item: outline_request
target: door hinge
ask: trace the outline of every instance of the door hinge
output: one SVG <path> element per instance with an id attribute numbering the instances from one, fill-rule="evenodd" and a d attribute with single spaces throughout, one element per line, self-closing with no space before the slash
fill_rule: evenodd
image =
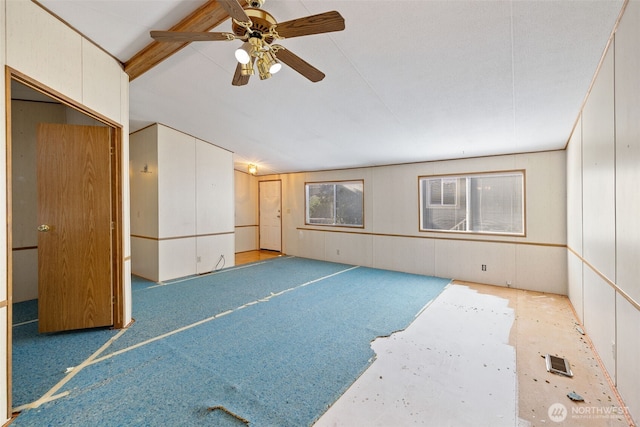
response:
<path id="1" fill-rule="evenodd" d="M 115 222 L 112 221 L 111 224 L 111 229 L 114 230 L 115 228 Z"/>

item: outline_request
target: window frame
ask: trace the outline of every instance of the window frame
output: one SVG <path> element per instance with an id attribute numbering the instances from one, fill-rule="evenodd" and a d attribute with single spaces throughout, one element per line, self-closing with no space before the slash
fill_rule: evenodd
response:
<path id="1" fill-rule="evenodd" d="M 321 181 L 305 182 L 304 187 L 304 201 L 305 205 L 304 216 L 304 222 L 306 226 L 333 227 L 359 228 L 363 229 L 365 225 L 364 184 L 364 179 L 353 179 L 349 180 L 339 180 Z M 325 224 L 310 222 L 309 213 L 309 204 L 308 189 L 310 185 L 343 185 L 346 184 L 360 184 L 362 187 L 362 210 L 361 215 L 362 223 L 361 225 L 355 224 L 336 224 L 334 219 L 334 223 L 330 224 Z M 335 205 L 335 198 L 334 203 Z"/>
<path id="2" fill-rule="evenodd" d="M 490 235 L 503 236 L 526 237 L 527 224 L 526 211 L 526 170 L 521 169 L 515 170 L 507 170 L 480 172 L 450 174 L 424 175 L 418 176 L 418 204 L 419 208 L 418 223 L 419 232 L 440 233 L 449 233 L 469 235 L 481 235 L 485 236 Z M 522 232 L 516 232 L 485 231 L 444 229 L 432 229 L 423 227 L 424 221 L 425 209 L 442 209 L 455 207 L 452 205 L 425 204 L 424 196 L 430 198 L 430 194 L 423 196 L 422 184 L 424 180 L 435 179 L 456 179 L 456 194 L 458 193 L 457 188 L 457 181 L 463 178 L 466 179 L 488 177 L 510 176 L 508 175 L 520 175 L 522 178 L 522 198 L 521 202 L 522 216 Z M 465 219 L 468 224 L 469 216 L 470 205 L 467 205 Z M 460 201 L 456 195 L 456 204 Z M 426 200 L 427 203 L 432 200 Z"/>

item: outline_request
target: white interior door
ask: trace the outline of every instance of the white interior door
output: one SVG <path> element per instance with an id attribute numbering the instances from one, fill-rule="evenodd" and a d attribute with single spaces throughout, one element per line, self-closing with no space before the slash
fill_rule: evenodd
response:
<path id="1" fill-rule="evenodd" d="M 259 182 L 259 231 L 259 248 L 281 252 L 281 181 L 263 181 Z"/>

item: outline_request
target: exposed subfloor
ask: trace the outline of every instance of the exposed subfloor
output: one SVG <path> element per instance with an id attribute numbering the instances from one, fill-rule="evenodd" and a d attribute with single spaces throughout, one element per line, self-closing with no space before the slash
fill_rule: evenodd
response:
<path id="1" fill-rule="evenodd" d="M 477 284 L 454 282 L 424 310 L 406 330 L 376 340 L 371 344 L 378 357 L 371 366 L 319 420 L 314 426 L 401 426 L 418 425 L 441 426 L 512 426 L 524 427 L 560 425 L 565 426 L 633 426 L 633 421 L 624 411 L 624 406 L 612 387 L 576 317 L 568 298 L 564 296 Z M 544 356 L 548 353 L 569 359 L 574 377 L 569 377 L 547 372 Z M 584 402 L 574 402 L 567 395 L 572 391 L 584 398 Z"/>

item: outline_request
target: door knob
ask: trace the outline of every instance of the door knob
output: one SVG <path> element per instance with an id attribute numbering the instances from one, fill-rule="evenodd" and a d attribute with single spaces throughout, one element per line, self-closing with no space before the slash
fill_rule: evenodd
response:
<path id="1" fill-rule="evenodd" d="M 37 230 L 40 232 L 46 232 L 50 231 L 50 226 L 46 224 L 42 224 L 37 227 Z"/>

